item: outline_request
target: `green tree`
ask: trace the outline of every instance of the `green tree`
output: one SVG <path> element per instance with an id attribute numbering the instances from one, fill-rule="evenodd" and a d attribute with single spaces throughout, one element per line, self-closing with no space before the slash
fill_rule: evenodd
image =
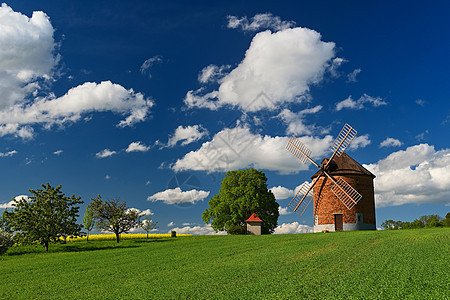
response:
<path id="1" fill-rule="evenodd" d="M 1 228 L 0 229 L 0 255 L 5 254 L 8 248 L 14 245 L 14 241 L 13 236 L 11 233 L 6 231 Z"/>
<path id="2" fill-rule="evenodd" d="M 443 221 L 443 225 L 448 227 L 449 225 L 450 227 L 450 213 L 449 211 L 446 215 L 446 217 Z"/>
<path id="3" fill-rule="evenodd" d="M 120 202 L 118 198 L 104 202 L 99 194 L 98 197 L 91 199 L 93 201 L 88 205 L 88 209 L 92 211 L 96 224 L 97 230 L 113 232 L 116 236 L 116 242 L 119 243 L 121 233 L 126 233 L 133 228 L 138 227 L 140 223 L 140 213 L 133 209 L 127 209 L 126 202 Z"/>
<path id="4" fill-rule="evenodd" d="M 438 215 L 432 214 L 433 215 L 429 215 L 421 216 L 419 220 L 423 223 L 426 228 L 439 227 L 443 227 L 442 219 L 443 218 Z"/>
<path id="5" fill-rule="evenodd" d="M 61 184 L 55 188 L 48 183 L 41 185 L 43 189 L 29 190 L 33 196 L 28 197 L 28 200 L 22 198 L 18 200 L 14 198 L 13 209 L 11 212 L 5 212 L 5 216 L 9 220 L 11 229 L 15 232 L 15 236 L 20 242 L 27 243 L 32 243 L 37 242 L 44 246 L 47 252 L 50 243 L 62 242 L 68 236 L 80 236 L 82 226 L 76 223 L 80 206 L 75 206 L 82 203 L 81 198 L 74 195 L 70 197 L 65 196 L 61 191 Z"/>
<path id="6" fill-rule="evenodd" d="M 87 232 L 87 240 L 88 242 L 90 231 L 93 229 L 95 225 L 94 215 L 93 215 L 92 211 L 87 208 L 86 209 L 83 219 L 83 224 Z"/>
<path id="7" fill-rule="evenodd" d="M 0 229 L 2 229 L 7 232 L 12 233 L 11 225 L 11 221 L 8 219 L 7 214 L 7 210 L 5 210 L 0 218 Z"/>
<path id="8" fill-rule="evenodd" d="M 140 225 L 142 229 L 146 231 L 147 235 L 147 240 L 148 238 L 149 232 L 154 229 L 158 228 L 157 224 L 158 222 L 152 220 L 151 216 L 147 215 L 142 221 Z"/>
<path id="9" fill-rule="evenodd" d="M 209 209 L 206 209 L 202 216 L 203 220 L 207 223 L 211 222 L 212 228 L 216 231 L 228 230 L 233 226 L 244 226 L 247 219 L 254 213 L 263 221 L 262 228 L 262 234 L 272 233 L 277 225 L 277 221 L 279 216 L 278 205 L 272 192 L 267 189 L 267 178 L 263 172 L 252 168 L 243 170 L 233 171 L 228 171 L 221 183 L 221 188 L 218 194 L 214 195 L 209 201 Z"/>
<path id="10" fill-rule="evenodd" d="M 394 230 L 401 229 L 403 224 L 403 222 L 401 221 L 396 221 L 392 220 L 388 219 L 390 220 L 386 220 L 380 225 L 386 230 Z"/>

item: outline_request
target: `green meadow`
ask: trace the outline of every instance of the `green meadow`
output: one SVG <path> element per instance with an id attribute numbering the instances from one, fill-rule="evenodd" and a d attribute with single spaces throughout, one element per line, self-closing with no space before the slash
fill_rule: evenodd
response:
<path id="1" fill-rule="evenodd" d="M 170 238 L 122 240 L 118 245 L 113 241 L 76 241 L 60 245 L 51 245 L 49 253 L 45 253 L 43 247 L 25 246 L 10 248 L 6 254 L 0 257 L 0 299 L 118 299 L 122 298 L 143 299 L 365 299 L 450 299 L 450 228 L 437 228 L 433 229 L 385 231 L 365 231 L 287 235 L 243 236 L 198 236 Z"/>

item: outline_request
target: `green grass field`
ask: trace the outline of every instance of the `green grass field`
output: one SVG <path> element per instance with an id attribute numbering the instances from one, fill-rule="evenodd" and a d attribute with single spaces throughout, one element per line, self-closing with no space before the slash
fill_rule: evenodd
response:
<path id="1" fill-rule="evenodd" d="M 298 299 L 306 298 L 319 299 L 450 299 L 450 228 L 386 231 L 322 233 L 314 234 L 251 236 L 199 236 L 175 238 L 123 240 L 118 246 L 112 241 L 74 242 L 63 245 L 51 245 L 49 253 L 44 253 L 42 247 L 11 247 L 5 255 L 0 257 L 0 299 L 24 298 L 103 299 L 131 298 L 138 299 Z"/>

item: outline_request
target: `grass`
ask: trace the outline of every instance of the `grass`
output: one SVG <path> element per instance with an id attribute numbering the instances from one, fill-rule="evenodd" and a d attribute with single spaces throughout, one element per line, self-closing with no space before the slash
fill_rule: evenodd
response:
<path id="1" fill-rule="evenodd" d="M 450 228 L 417 230 L 344 232 L 321 234 L 278 235 L 258 236 L 199 236 L 170 238 L 123 240 L 118 246 L 112 241 L 73 242 L 63 245 L 51 245 L 49 253 L 45 253 L 41 247 L 12 247 L 0 260 L 0 299 L 29 298 L 98 299 L 140 298 L 161 299 L 295 299 L 303 298 L 320 299 L 450 299 L 450 242 Z"/>

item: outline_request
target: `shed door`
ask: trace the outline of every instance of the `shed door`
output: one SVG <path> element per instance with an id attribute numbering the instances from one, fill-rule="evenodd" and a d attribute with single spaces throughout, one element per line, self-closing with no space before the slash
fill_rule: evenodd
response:
<path id="1" fill-rule="evenodd" d="M 335 231 L 343 231 L 343 215 L 341 214 L 336 214 L 334 215 L 335 221 Z"/>

